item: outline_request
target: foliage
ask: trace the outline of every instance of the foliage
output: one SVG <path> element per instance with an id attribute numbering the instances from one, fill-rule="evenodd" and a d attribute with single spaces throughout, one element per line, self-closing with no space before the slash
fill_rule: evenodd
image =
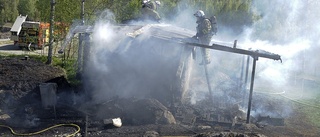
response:
<path id="1" fill-rule="evenodd" d="M 305 114 L 307 118 L 314 126 L 319 127 L 320 127 L 320 104 L 319 106 L 320 100 L 320 95 L 318 91 L 319 87 L 319 85 L 314 86 L 316 87 L 309 88 L 311 87 L 306 87 L 306 91 L 307 89 L 309 93 L 311 91 L 313 97 L 308 99 L 300 100 L 299 101 L 299 105 L 303 106 L 301 107 L 300 111 Z M 317 82 L 319 82 L 318 79 Z"/>
<path id="2" fill-rule="evenodd" d="M 86 25 L 92 25 L 97 18 L 105 18 L 104 16 L 100 16 L 101 13 L 110 15 L 110 14 L 114 14 L 114 20 L 119 23 L 138 18 L 141 16 L 141 5 L 142 0 L 54 0 L 55 4 L 54 21 L 56 22 L 54 30 L 58 30 L 55 34 L 55 40 L 60 40 L 65 37 L 68 27 L 70 24 L 81 21 L 81 9 L 82 1 L 84 1 L 84 17 Z M 159 12 L 162 18 L 169 20 L 175 18 L 176 14 L 186 8 L 193 9 L 202 9 L 209 16 L 216 15 L 218 18 L 219 24 L 223 24 L 227 26 L 235 26 L 234 29 L 241 30 L 241 26 L 246 25 L 250 25 L 255 15 L 250 12 L 251 0 L 236 0 L 238 1 L 230 0 L 161 0 L 162 5 Z M 0 25 L 7 22 L 14 22 L 16 18 L 19 14 L 28 15 L 28 19 L 34 21 L 49 22 L 50 20 L 51 4 L 52 0 L 0 0 Z"/>
<path id="3" fill-rule="evenodd" d="M 16 18 L 18 15 L 17 4 L 18 6 L 17 2 L 19 1 L 15 0 L 0 0 L 0 25 L 4 25 L 2 24 L 9 22 L 14 22 Z"/>
<path id="4" fill-rule="evenodd" d="M 35 5 L 37 1 L 33 0 L 19 0 L 18 4 L 18 8 L 19 14 L 24 15 L 28 15 L 28 19 L 31 20 L 38 20 L 39 13 L 37 12 L 36 11 L 36 7 Z"/>
<path id="5" fill-rule="evenodd" d="M 216 15 L 219 19 L 219 23 L 232 26 L 239 26 L 251 24 L 254 19 L 259 18 L 251 13 L 250 8 L 252 0 L 213 0 L 161 0 L 162 5 L 159 12 L 162 18 L 165 18 L 169 20 L 175 17 L 175 13 L 177 13 L 185 8 L 196 9 L 202 9 L 209 16 Z M 100 16 L 98 15 L 107 9 L 113 12 L 116 21 L 121 22 L 141 17 L 141 0 L 84 0 L 85 11 L 84 14 L 86 23 L 91 24 Z M 50 16 L 50 6 L 51 0 L 0 0 L 0 13 L 1 17 L 0 22 L 4 23 L 9 22 L 14 22 L 14 20 L 18 14 L 28 15 L 30 20 L 35 20 L 45 22 L 49 22 Z M 60 22 L 68 23 L 70 24 L 77 20 L 81 20 L 81 4 L 82 0 L 55 0 L 55 21 Z"/>
<path id="6" fill-rule="evenodd" d="M 301 111 L 306 114 L 306 116 L 308 119 L 314 126 L 319 127 L 320 127 L 320 107 L 318 106 L 316 107 L 302 107 Z M 318 101 L 320 98 L 320 96 L 318 96 L 317 99 L 313 100 L 309 100 L 309 102 L 316 102 L 318 103 L 314 106 L 318 105 L 319 101 Z"/>
<path id="7" fill-rule="evenodd" d="M 178 1 L 176 0 L 162 0 L 161 7 L 159 13 L 160 11 L 160 16 L 168 19 L 171 19 L 175 17 L 175 15 L 171 13 L 177 13 L 178 11 L 176 7 L 178 6 Z"/>
<path id="8" fill-rule="evenodd" d="M 205 12 L 207 17 L 212 17 L 210 16 L 216 15 L 218 19 L 218 23 L 227 26 L 236 30 L 237 31 L 241 31 L 241 27 L 247 25 L 251 25 L 253 22 L 253 16 L 257 16 L 252 13 L 250 9 L 252 0 L 236 0 L 238 1 L 230 0 L 181 0 L 182 4 L 186 5 L 185 8 L 201 9 Z"/>
<path id="9" fill-rule="evenodd" d="M 77 60 L 73 59 L 67 59 L 69 60 L 62 61 L 57 64 L 62 67 L 63 67 L 66 72 L 67 76 L 67 78 L 69 82 L 72 86 L 76 86 L 80 84 L 80 80 L 77 79 L 77 71 L 75 65 Z"/>

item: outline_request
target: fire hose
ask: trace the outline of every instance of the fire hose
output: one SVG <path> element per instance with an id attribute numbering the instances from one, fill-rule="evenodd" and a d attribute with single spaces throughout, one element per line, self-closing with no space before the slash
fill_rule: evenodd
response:
<path id="1" fill-rule="evenodd" d="M 42 130 L 36 132 L 30 133 L 16 133 L 11 127 L 4 125 L 0 125 L 0 127 L 6 128 L 10 130 L 13 135 L 18 136 L 30 136 L 39 134 L 54 128 L 64 126 L 72 126 L 78 129 L 73 133 L 69 135 L 65 136 L 67 137 L 71 137 L 74 136 L 78 133 L 80 132 L 80 127 L 78 125 L 74 124 L 58 124 L 53 126 L 52 126 Z"/>
<path id="2" fill-rule="evenodd" d="M 304 102 L 300 101 L 301 100 L 291 98 L 282 94 L 286 93 L 284 92 L 286 91 L 284 91 L 279 93 L 275 93 L 261 92 L 257 92 L 255 93 L 260 93 L 272 95 L 280 95 L 280 96 L 289 100 L 296 103 L 307 106 L 320 109 L 320 106 L 314 105 Z"/>
<path id="3" fill-rule="evenodd" d="M 300 104 L 311 107 L 320 109 L 320 106 L 313 105 L 308 103 L 302 102 L 298 100 L 293 99 L 283 95 L 279 95 L 287 99 L 296 103 Z"/>

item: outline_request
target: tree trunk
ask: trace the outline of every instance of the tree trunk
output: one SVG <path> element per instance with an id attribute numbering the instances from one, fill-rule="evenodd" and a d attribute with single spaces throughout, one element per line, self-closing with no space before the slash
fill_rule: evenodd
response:
<path id="1" fill-rule="evenodd" d="M 46 63 L 47 64 L 51 64 L 52 62 L 52 57 L 53 43 L 54 39 L 53 38 L 54 19 L 55 5 L 55 0 L 51 0 L 51 8 L 50 23 L 50 28 L 49 32 L 50 30 L 49 34 L 50 32 L 49 43 L 48 58 L 46 59 L 48 59 Z"/>

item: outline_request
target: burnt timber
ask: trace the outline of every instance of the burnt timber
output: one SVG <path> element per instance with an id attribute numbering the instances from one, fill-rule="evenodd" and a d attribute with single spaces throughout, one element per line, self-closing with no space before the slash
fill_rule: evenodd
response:
<path id="1" fill-rule="evenodd" d="M 162 40 L 169 42 L 176 43 L 181 45 L 198 47 L 211 49 L 221 51 L 239 54 L 248 55 L 246 71 L 248 71 L 249 63 L 249 57 L 251 56 L 253 59 L 251 79 L 249 99 L 248 103 L 247 118 L 247 123 L 250 123 L 250 115 L 252 99 L 254 81 L 256 66 L 256 62 L 259 57 L 264 58 L 276 60 L 280 60 L 282 62 L 281 56 L 277 54 L 271 53 L 267 51 L 261 50 L 248 50 L 236 48 L 236 40 L 233 47 L 215 43 L 211 45 L 205 45 L 197 43 L 194 39 L 191 38 L 194 32 L 181 28 L 169 25 L 159 24 L 149 24 L 147 25 L 118 25 L 113 29 L 120 30 L 118 29 L 125 30 L 122 32 L 126 33 L 126 36 L 134 39 L 138 37 L 139 35 L 144 34 L 148 35 L 154 38 Z M 93 32 L 93 27 L 89 26 L 77 26 L 73 31 L 71 37 L 78 33 L 84 33 L 89 34 Z M 71 42 L 67 40 L 64 44 L 65 45 Z M 248 83 L 247 82 L 247 76 L 244 84 Z M 145 33 L 149 31 L 151 33 Z M 60 49 L 63 50 L 65 49 Z"/>

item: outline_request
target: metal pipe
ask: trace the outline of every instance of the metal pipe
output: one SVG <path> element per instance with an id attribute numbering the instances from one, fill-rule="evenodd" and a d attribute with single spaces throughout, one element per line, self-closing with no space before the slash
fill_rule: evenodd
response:
<path id="1" fill-rule="evenodd" d="M 80 32 L 79 34 L 79 39 L 78 54 L 78 67 L 77 71 L 78 75 L 81 73 L 83 66 L 83 36 Z M 82 21 L 81 22 L 82 27 L 84 24 L 84 4 L 85 0 L 82 0 L 81 5 L 81 14 L 80 16 Z"/>
<path id="2" fill-rule="evenodd" d="M 250 123 L 250 115 L 252 100 L 253 89 L 254 81 L 256 66 L 256 62 L 258 59 L 258 57 L 253 57 L 253 65 L 251 79 L 250 89 L 249 100 L 248 105 L 247 116 L 246 123 Z"/>

